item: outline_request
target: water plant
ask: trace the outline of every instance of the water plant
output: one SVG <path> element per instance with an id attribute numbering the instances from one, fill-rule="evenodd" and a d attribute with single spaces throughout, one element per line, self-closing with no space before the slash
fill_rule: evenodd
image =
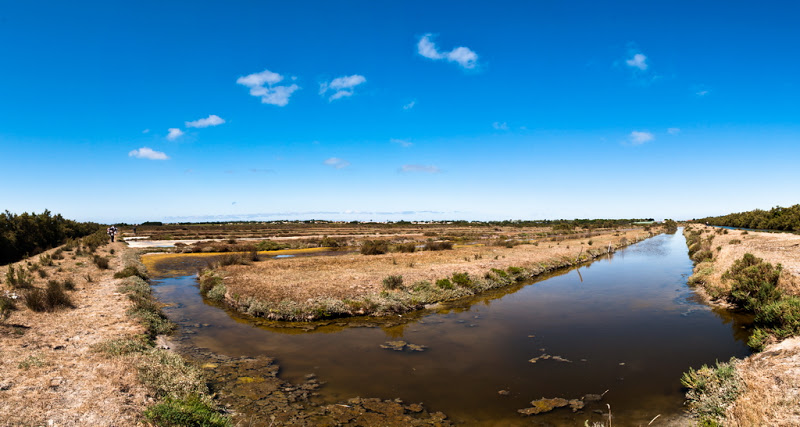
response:
<path id="1" fill-rule="evenodd" d="M 740 361 L 734 358 L 727 362 L 716 362 L 715 366 L 702 365 L 698 370 L 691 368 L 681 376 L 681 384 L 687 389 L 686 396 L 691 412 L 698 417 L 701 425 L 717 425 L 721 423 L 727 409 L 743 391 L 743 384 L 735 367 Z"/>
<path id="2" fill-rule="evenodd" d="M 384 290 L 395 290 L 403 288 L 403 277 L 400 275 L 394 275 L 386 277 L 382 280 Z"/>

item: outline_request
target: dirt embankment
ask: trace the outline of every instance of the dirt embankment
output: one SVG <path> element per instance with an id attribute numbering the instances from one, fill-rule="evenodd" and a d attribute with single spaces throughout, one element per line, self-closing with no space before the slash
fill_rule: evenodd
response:
<path id="1" fill-rule="evenodd" d="M 125 314 L 130 304 L 125 295 L 117 293 L 117 281 L 111 276 L 120 266 L 119 254 L 125 250 L 123 242 L 100 247 L 96 253 L 109 260 L 109 269 L 101 269 L 93 263 L 91 255 L 78 255 L 75 251 L 63 252 L 64 259 L 52 261 L 52 265 L 41 265 L 39 255 L 12 265 L 22 267 L 33 279 L 33 286 L 42 289 L 51 280 L 72 280 L 76 290 L 66 291 L 75 308 L 64 308 L 51 312 L 34 312 L 27 308 L 21 296 L 25 291 L 12 289 L 6 276 L 7 266 L 0 271 L 0 296 L 5 295 L 14 300 L 17 307 L 5 321 L 0 322 L 0 425 L 136 425 L 149 399 L 147 390 L 138 381 L 136 371 L 119 359 L 109 358 L 92 350 L 97 344 L 113 339 L 142 333 L 143 329 Z M 28 270 L 34 264 L 40 265 L 37 270 Z M 43 255 L 52 255 L 56 250 L 50 250 Z"/>
<path id="2" fill-rule="evenodd" d="M 766 347 L 762 352 L 754 354 L 735 366 L 743 386 L 742 391 L 725 411 L 724 420 L 725 425 L 740 426 L 755 426 L 760 425 L 789 426 L 800 425 L 800 355 L 800 337 L 794 337 Z M 800 295 L 800 236 L 787 233 L 773 233 L 733 230 L 726 231 L 713 227 L 693 225 L 685 231 L 702 231 L 702 238 L 713 237 L 711 248 L 714 257 L 696 265 L 691 281 L 708 290 L 707 294 L 718 294 L 720 290 L 730 290 L 731 282 L 722 279 L 722 275 L 747 252 L 774 265 L 780 263 L 783 267 L 777 287 L 787 295 Z"/>
<path id="3" fill-rule="evenodd" d="M 203 278 L 201 288 L 210 298 L 223 300 L 240 311 L 253 315 L 279 320 L 306 320 L 353 315 L 382 315 L 413 310 L 428 304 L 460 298 L 529 278 L 559 268 L 578 264 L 651 236 L 651 232 L 639 229 L 620 232 L 611 231 L 601 235 L 555 241 L 546 240 L 510 248 L 495 246 L 466 246 L 451 250 L 373 255 L 350 254 L 341 256 L 299 258 L 261 261 L 248 265 L 235 265 L 224 267 Z M 394 282 L 387 283 L 394 276 Z"/>

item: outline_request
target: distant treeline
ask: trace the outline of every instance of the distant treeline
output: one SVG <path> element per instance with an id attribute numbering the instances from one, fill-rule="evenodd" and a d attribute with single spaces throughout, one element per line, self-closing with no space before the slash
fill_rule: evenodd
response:
<path id="1" fill-rule="evenodd" d="M 576 227 L 587 228 L 614 228 L 622 226 L 628 226 L 634 223 L 653 222 L 654 218 L 645 218 L 641 219 L 577 219 L 569 220 L 565 219 L 551 220 L 518 220 L 484 221 L 451 220 L 423 221 L 424 223 L 478 226 L 549 227 L 566 228 L 572 229 Z M 238 224 L 242 225 L 273 224 L 279 225 L 288 223 L 293 224 L 343 224 L 341 221 L 317 220 L 282 220 L 260 221 L 227 221 L 205 222 L 180 222 L 169 225 L 193 226 L 204 225 L 223 225 Z M 388 227 L 397 226 L 408 226 L 414 223 L 410 221 L 401 220 L 376 223 L 366 222 L 370 224 Z M 162 226 L 167 224 L 157 221 L 147 221 L 138 225 L 143 226 Z M 344 224 L 358 225 L 361 221 L 351 221 Z M 126 223 L 118 223 L 117 226 L 131 226 Z"/>
<path id="2" fill-rule="evenodd" d="M 6 264 L 17 261 L 26 256 L 31 256 L 64 243 L 69 239 L 79 238 L 94 233 L 102 227 L 97 223 L 81 222 L 65 219 L 59 214 L 53 215 L 47 210 L 39 214 L 31 213 L 25 213 L 18 215 L 6 211 L 0 215 L 0 265 Z"/>
<path id="3" fill-rule="evenodd" d="M 800 232 L 800 204 L 786 208 L 778 206 L 773 208 L 768 211 L 758 209 L 751 211 L 738 213 L 734 213 L 722 216 L 697 219 L 694 221 L 702 223 L 707 223 L 711 225 L 758 229 L 762 229 L 788 231 Z"/>

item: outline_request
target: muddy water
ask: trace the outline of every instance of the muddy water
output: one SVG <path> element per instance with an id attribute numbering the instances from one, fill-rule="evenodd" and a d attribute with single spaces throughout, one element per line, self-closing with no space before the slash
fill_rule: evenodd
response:
<path id="1" fill-rule="evenodd" d="M 162 302 L 176 303 L 165 312 L 182 326 L 178 337 L 188 344 L 230 356 L 272 356 L 281 367 L 281 378 L 299 382 L 308 373 L 314 373 L 327 384 L 320 390 L 322 400 L 330 402 L 356 397 L 400 398 L 407 402 L 422 402 L 431 410 L 445 412 L 452 421 L 473 425 L 583 425 L 585 421 L 599 421 L 610 403 L 615 425 L 646 425 L 654 416 L 662 414 L 652 425 L 659 425 L 682 413 L 683 396 L 679 380 L 681 373 L 691 366 L 748 355 L 746 319 L 701 304 L 686 284 L 692 268 L 682 233 L 661 235 L 629 247 L 590 265 L 437 309 L 382 321 L 352 319 L 288 328 L 270 322 L 257 323 L 202 301 L 193 275 L 153 279 L 155 293 Z M 517 413 L 535 399 L 560 397 L 570 399 L 606 392 L 602 400 L 574 413 L 567 407 L 527 418 Z M 380 347 L 388 341 L 402 341 L 427 347 L 423 351 L 395 350 Z M 186 274 L 194 273 L 187 261 Z"/>

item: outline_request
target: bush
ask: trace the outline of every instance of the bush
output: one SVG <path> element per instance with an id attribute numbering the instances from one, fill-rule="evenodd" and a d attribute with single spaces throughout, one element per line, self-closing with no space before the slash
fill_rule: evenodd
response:
<path id="1" fill-rule="evenodd" d="M 23 289 L 32 287 L 33 283 L 33 279 L 25 269 L 20 265 L 16 269 L 11 265 L 9 265 L 8 270 L 6 274 L 6 281 L 12 289 Z"/>
<path id="2" fill-rule="evenodd" d="M 409 243 L 404 243 L 396 245 L 395 247 L 395 251 L 405 253 L 412 253 L 416 251 L 416 244 L 413 242 L 407 242 Z"/>
<path id="3" fill-rule="evenodd" d="M 742 241 L 739 239 L 731 239 L 729 242 L 729 244 L 740 244 Z"/>
<path id="4" fill-rule="evenodd" d="M 714 425 L 722 419 L 727 409 L 736 399 L 743 390 L 741 380 L 736 370 L 737 359 L 733 358 L 728 362 L 717 362 L 715 368 L 704 365 L 698 370 L 690 368 L 688 372 L 684 373 L 681 379 L 682 385 L 688 389 L 686 395 L 689 406 L 693 413 L 697 414 L 704 425 Z"/>
<path id="5" fill-rule="evenodd" d="M 12 311 L 17 309 L 15 300 L 9 297 L 0 295 L 0 323 L 4 322 L 10 315 Z"/>
<path id="6" fill-rule="evenodd" d="M 182 399 L 168 397 L 163 402 L 153 406 L 144 412 L 145 417 L 151 422 L 157 426 L 183 426 L 226 427 L 232 425 L 229 419 L 217 412 L 197 395 L 194 394 Z"/>
<path id="7" fill-rule="evenodd" d="M 335 239 L 331 238 L 327 236 L 323 236 L 322 240 L 320 242 L 320 247 L 326 247 L 335 248 L 340 246 L 339 242 Z"/>
<path id="8" fill-rule="evenodd" d="M 108 269 L 109 267 L 109 259 L 98 255 L 94 255 L 93 260 L 94 263 L 98 268 L 103 269 Z"/>
<path id="9" fill-rule="evenodd" d="M 387 290 L 394 290 L 403 288 L 403 277 L 400 275 L 393 275 L 387 277 L 383 279 L 383 288 Z"/>
<path id="10" fill-rule="evenodd" d="M 433 251 L 450 250 L 453 248 L 453 243 L 448 241 L 440 241 L 436 242 L 428 242 L 424 245 L 423 250 L 429 251 Z"/>
<path id="11" fill-rule="evenodd" d="M 450 290 L 454 289 L 454 287 L 452 283 L 449 279 L 445 278 L 446 279 L 440 279 L 436 281 L 436 286 L 440 288 L 441 289 Z"/>
<path id="12" fill-rule="evenodd" d="M 74 306 L 69 295 L 65 291 L 60 282 L 52 280 L 47 283 L 47 288 L 45 292 L 45 301 L 48 311 L 52 311 L 61 308 L 73 308 Z"/>
<path id="13" fill-rule="evenodd" d="M 452 282 L 456 285 L 463 287 L 471 287 L 473 283 L 469 277 L 467 273 L 454 273 L 452 276 Z"/>
<path id="14" fill-rule="evenodd" d="M 31 288 L 25 292 L 24 296 L 24 300 L 27 307 L 31 310 L 35 312 L 43 312 L 47 310 L 47 306 L 45 293 L 43 290 L 36 288 Z"/>
<path id="15" fill-rule="evenodd" d="M 255 247 L 260 251 L 270 251 L 279 250 L 283 249 L 288 248 L 288 245 L 279 243 L 273 241 L 267 240 L 261 240 Z"/>
<path id="16" fill-rule="evenodd" d="M 386 241 L 378 240 L 367 240 L 362 243 L 360 250 L 361 255 L 374 255 L 385 254 L 388 250 L 388 245 Z"/>
<path id="17" fill-rule="evenodd" d="M 781 298 L 781 293 L 777 288 L 777 284 L 782 268 L 780 264 L 776 267 L 747 252 L 741 260 L 736 260 L 730 269 L 723 274 L 723 280 L 733 280 L 729 299 L 746 310 L 754 311 Z"/>
<path id="18" fill-rule="evenodd" d="M 62 285 L 65 290 L 69 290 L 70 291 L 75 290 L 76 286 L 72 278 L 67 278 L 62 281 Z"/>

